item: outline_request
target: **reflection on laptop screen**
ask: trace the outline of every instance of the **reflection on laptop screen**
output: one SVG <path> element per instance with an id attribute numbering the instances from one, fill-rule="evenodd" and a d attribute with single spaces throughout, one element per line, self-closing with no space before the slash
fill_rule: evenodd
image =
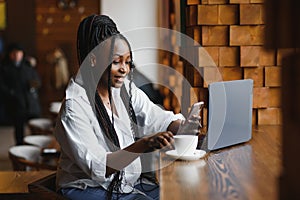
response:
<path id="1" fill-rule="evenodd" d="M 207 147 L 208 150 L 213 150 L 244 142 L 251 140 L 252 130 L 252 110 L 253 88 L 253 80 L 249 79 L 244 80 L 237 80 L 233 81 L 217 82 L 209 84 L 208 88 L 209 94 L 208 117 Z"/>

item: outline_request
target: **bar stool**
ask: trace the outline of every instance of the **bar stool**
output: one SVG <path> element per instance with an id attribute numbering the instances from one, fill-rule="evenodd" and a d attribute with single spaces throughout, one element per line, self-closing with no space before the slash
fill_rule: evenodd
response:
<path id="1" fill-rule="evenodd" d="M 13 146 L 9 148 L 8 154 L 13 166 L 14 171 L 28 171 L 44 169 L 52 170 L 56 170 L 56 166 L 53 166 L 45 164 L 41 162 L 41 148 L 36 146 L 30 145 L 20 145 L 16 146 Z"/>
<path id="2" fill-rule="evenodd" d="M 51 102 L 50 105 L 49 111 L 54 114 L 57 115 L 59 113 L 62 103 L 60 102 L 58 102 L 54 101 L 56 102 Z"/>
<path id="3" fill-rule="evenodd" d="M 59 114 L 62 103 L 58 101 L 54 101 L 50 103 L 49 110 L 52 121 L 53 121 L 53 126 L 56 123 L 58 115 Z"/>
<path id="4" fill-rule="evenodd" d="M 57 143 L 53 135 L 29 135 L 24 137 L 24 144 L 29 145 L 33 145 L 41 148 L 40 152 L 41 154 L 41 160 L 42 162 L 52 166 L 52 165 L 55 166 L 58 164 L 58 159 L 60 155 L 60 152 L 57 146 Z"/>
<path id="5" fill-rule="evenodd" d="M 53 130 L 53 121 L 51 119 L 47 118 L 33 118 L 28 121 L 28 126 L 30 131 L 32 135 L 45 135 L 52 134 Z"/>
<path id="6" fill-rule="evenodd" d="M 41 148 L 45 148 L 50 146 L 49 145 L 53 142 L 54 138 L 53 136 L 49 135 L 29 135 L 24 137 L 24 144 L 37 146 Z"/>

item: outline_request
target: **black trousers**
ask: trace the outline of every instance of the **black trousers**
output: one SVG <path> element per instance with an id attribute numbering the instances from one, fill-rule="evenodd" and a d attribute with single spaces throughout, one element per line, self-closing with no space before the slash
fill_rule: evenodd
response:
<path id="1" fill-rule="evenodd" d="M 24 132 L 25 128 L 24 128 L 26 121 L 26 117 L 24 116 L 16 116 L 14 119 L 14 129 L 15 139 L 16 145 L 22 145 L 23 143 L 24 136 Z"/>

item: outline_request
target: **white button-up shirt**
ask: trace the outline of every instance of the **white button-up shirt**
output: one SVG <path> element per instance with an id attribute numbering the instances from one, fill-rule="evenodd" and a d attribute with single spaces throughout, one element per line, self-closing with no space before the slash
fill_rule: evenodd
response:
<path id="1" fill-rule="evenodd" d="M 55 135 L 61 147 L 61 154 L 57 174 L 57 189 L 65 187 L 73 187 L 85 189 L 87 186 L 94 187 L 101 186 L 107 189 L 114 175 L 107 178 L 105 177 L 106 171 L 106 163 L 107 155 L 110 151 L 104 138 L 104 133 L 99 124 L 96 116 L 91 105 L 84 88 L 72 79 L 71 80 L 66 91 L 66 96 L 63 102 L 57 122 L 55 130 Z M 185 118 L 180 114 L 175 114 L 170 111 L 166 111 L 149 100 L 145 93 L 132 84 L 132 103 L 137 119 L 139 126 L 139 136 L 165 131 L 172 121 Z M 121 150 L 134 142 L 134 138 L 130 124 L 130 119 L 125 106 L 120 96 L 120 88 L 112 88 L 112 93 L 113 101 L 115 105 L 117 114 L 113 114 L 114 120 L 114 125 L 120 144 Z M 141 174 L 141 163 L 140 158 L 137 158 L 126 167 L 124 169 L 124 176 L 121 189 L 125 192 L 130 192 Z M 125 85 L 128 91 L 129 80 L 125 80 Z M 108 115 L 112 117 L 111 109 L 107 109 Z"/>

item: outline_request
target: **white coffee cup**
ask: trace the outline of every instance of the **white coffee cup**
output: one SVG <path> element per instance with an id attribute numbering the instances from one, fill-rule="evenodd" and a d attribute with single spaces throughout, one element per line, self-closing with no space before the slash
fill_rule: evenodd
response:
<path id="1" fill-rule="evenodd" d="M 197 147 L 198 141 L 198 136 L 194 135 L 176 135 L 174 136 L 174 140 L 175 150 L 176 150 L 178 155 L 193 155 L 195 152 Z"/>

